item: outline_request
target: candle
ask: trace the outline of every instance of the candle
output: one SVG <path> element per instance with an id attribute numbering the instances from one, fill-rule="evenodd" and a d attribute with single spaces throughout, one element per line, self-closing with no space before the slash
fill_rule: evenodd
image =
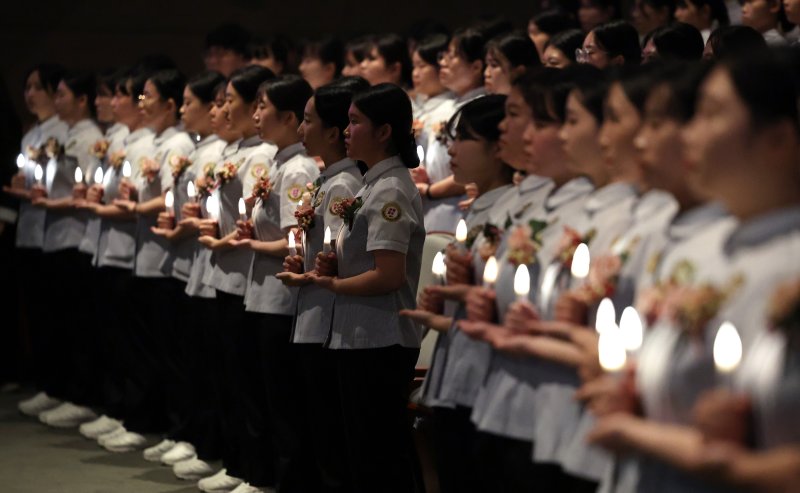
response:
<path id="1" fill-rule="evenodd" d="M 123 164 L 122 169 L 122 174 L 124 178 L 130 178 L 132 174 L 132 167 L 130 162 L 126 160 Z"/>
<path id="2" fill-rule="evenodd" d="M 455 234 L 455 238 L 459 243 L 464 244 L 466 241 L 468 234 L 467 226 L 465 220 L 461 219 L 457 224 L 457 226 Z"/>
<path id="3" fill-rule="evenodd" d="M 206 210 L 209 216 L 212 220 L 217 221 L 219 217 L 220 209 L 218 198 L 216 195 L 213 194 L 208 197 L 206 204 Z"/>
<path id="4" fill-rule="evenodd" d="M 34 178 L 39 185 L 41 185 L 44 173 L 44 170 L 40 164 L 37 164 L 34 170 Z"/>
<path id="5" fill-rule="evenodd" d="M 643 339 L 643 326 L 638 313 L 634 307 L 628 306 L 623 311 L 620 321 L 620 329 L 624 347 L 629 352 L 634 353 L 638 351 L 641 347 Z"/>
<path id="6" fill-rule="evenodd" d="M 329 225 L 325 230 L 324 234 L 323 243 L 323 254 L 327 255 L 331 252 L 332 248 L 331 241 L 331 231 Z"/>
<path id="7" fill-rule="evenodd" d="M 288 236 L 288 240 L 289 256 L 293 256 L 297 255 L 297 252 L 295 242 L 295 236 L 293 231 L 290 231 Z"/>
<path id="8" fill-rule="evenodd" d="M 608 298 L 603 298 L 598 307 L 595 324 L 596 330 L 597 332 L 602 334 L 606 329 L 616 328 L 616 312 L 612 301 Z"/>
<path id="9" fill-rule="evenodd" d="M 514 278 L 514 290 L 517 297 L 517 301 L 522 302 L 528 301 L 528 297 L 530 290 L 530 283 L 531 281 L 529 272 L 526 265 L 520 264 L 517 268 Z"/>
<path id="10" fill-rule="evenodd" d="M 243 222 L 247 222 L 246 206 L 245 202 L 243 198 L 240 198 L 238 204 L 238 211 L 240 216 L 240 220 Z"/>
<path id="11" fill-rule="evenodd" d="M 497 279 L 498 273 L 498 266 L 496 258 L 492 255 L 487 261 L 484 270 L 483 275 L 483 279 L 484 287 L 488 289 L 492 289 Z"/>
<path id="12" fill-rule="evenodd" d="M 102 185 L 103 181 L 103 176 L 104 176 L 102 168 L 98 167 L 95 172 L 94 177 L 94 181 L 96 185 Z"/>
<path id="13" fill-rule="evenodd" d="M 174 195 L 172 190 L 168 190 L 165 195 L 165 199 L 164 199 L 166 211 L 170 216 L 174 216 Z"/>
<path id="14" fill-rule="evenodd" d="M 440 250 L 434 257 L 431 269 L 435 279 L 440 284 L 444 278 L 445 271 L 444 256 Z"/>
<path id="15" fill-rule="evenodd" d="M 573 256 L 571 267 L 571 272 L 574 278 L 582 280 L 588 276 L 590 268 L 590 255 L 588 247 L 585 243 L 581 243 L 577 247 Z"/>
<path id="16" fill-rule="evenodd" d="M 83 182 L 83 173 L 80 167 L 77 167 L 75 170 L 74 177 L 76 184 L 82 184 Z"/>
<path id="17" fill-rule="evenodd" d="M 422 145 L 417 145 L 417 153 L 420 163 L 424 162 L 425 157 L 425 153 L 424 149 Z"/>
<path id="18" fill-rule="evenodd" d="M 613 328 L 611 329 L 602 331 L 599 336 L 598 345 L 599 361 L 600 365 L 606 372 L 615 373 L 623 369 L 627 361 L 627 357 L 625 349 L 619 329 Z"/>
<path id="19" fill-rule="evenodd" d="M 187 185 L 187 196 L 190 200 L 194 201 L 196 197 L 197 193 L 196 192 L 196 188 L 193 182 L 189 181 Z"/>
<path id="20" fill-rule="evenodd" d="M 715 365 L 718 371 L 723 374 L 727 374 L 733 372 L 738 366 L 742 358 L 742 343 L 736 327 L 730 322 L 726 321 L 720 326 L 715 338 L 713 348 L 713 354 Z"/>
<path id="21" fill-rule="evenodd" d="M 18 169 L 22 169 L 25 165 L 27 160 L 25 156 L 21 153 L 17 156 L 16 163 Z"/>

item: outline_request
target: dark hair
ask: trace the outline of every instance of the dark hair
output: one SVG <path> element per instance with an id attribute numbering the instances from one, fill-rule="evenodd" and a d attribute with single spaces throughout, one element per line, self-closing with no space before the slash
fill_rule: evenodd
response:
<path id="1" fill-rule="evenodd" d="M 107 69 L 102 71 L 97 74 L 97 84 L 96 93 L 100 94 L 102 90 L 106 90 L 113 95 L 119 81 L 127 75 L 128 68 L 124 67 L 123 68 Z"/>
<path id="2" fill-rule="evenodd" d="M 304 46 L 303 53 L 303 58 L 318 58 L 323 65 L 334 64 L 334 78 L 338 78 L 344 65 L 344 45 L 339 39 L 333 38 L 326 38 L 318 41 L 308 43 Z"/>
<path id="3" fill-rule="evenodd" d="M 619 83 L 626 97 L 633 105 L 640 114 L 643 112 L 645 102 L 648 94 L 653 85 L 658 81 L 661 67 L 658 65 L 648 64 L 639 66 L 625 66 L 615 67 L 609 72 L 611 77 L 611 82 Z"/>
<path id="4" fill-rule="evenodd" d="M 256 65 L 251 65 L 236 70 L 231 76 L 229 81 L 236 91 L 247 104 L 252 103 L 256 100 L 259 87 L 265 81 L 275 78 L 275 74 L 269 69 Z"/>
<path id="5" fill-rule="evenodd" d="M 669 20 L 673 19 L 676 6 L 676 0 L 641 0 L 642 5 L 648 5 L 654 9 L 657 10 L 667 9 L 668 15 Z"/>
<path id="6" fill-rule="evenodd" d="M 621 15 L 621 9 L 619 0 L 589 0 L 589 5 L 595 8 L 608 10 L 609 9 L 613 9 L 613 17 L 618 19 Z M 579 3 L 578 10 L 582 7 Z"/>
<path id="7" fill-rule="evenodd" d="M 483 62 L 485 51 L 485 47 L 487 39 L 481 31 L 471 28 L 456 30 L 450 42 L 455 45 L 457 52 L 469 62 L 473 62 L 477 60 Z"/>
<path id="8" fill-rule="evenodd" d="M 721 27 L 713 31 L 710 36 L 708 41 L 712 48 L 714 59 L 724 59 L 730 57 L 736 57 L 746 55 L 753 52 L 764 52 L 768 50 L 768 46 L 762 34 L 748 26 L 737 25 Z"/>
<path id="9" fill-rule="evenodd" d="M 412 123 L 413 119 L 410 99 L 404 90 L 395 84 L 383 83 L 374 86 L 354 96 L 352 104 L 368 118 L 374 126 L 389 125 L 392 130 L 391 138 L 393 151 L 397 153 L 407 168 L 415 168 L 420 164 L 416 149 L 416 144 L 412 131 Z"/>
<path id="10" fill-rule="evenodd" d="M 687 7 L 689 3 L 695 6 L 698 10 L 703 8 L 705 6 L 709 6 L 711 20 L 716 20 L 719 26 L 726 26 L 730 24 L 730 19 L 727 7 L 724 0 L 677 0 L 676 7 Z"/>
<path id="11" fill-rule="evenodd" d="M 438 35 L 443 35 L 448 38 L 450 31 L 440 20 L 434 19 L 423 19 L 414 22 L 407 31 L 407 38 L 418 43 L 427 38 Z"/>
<path id="12" fill-rule="evenodd" d="M 272 105 L 280 112 L 290 112 L 294 114 L 297 120 L 298 124 L 303 121 L 304 107 L 313 94 L 313 90 L 306 80 L 296 74 L 280 75 L 273 79 L 268 80 L 262 83 L 258 89 L 258 97 L 266 96 Z"/>
<path id="13" fill-rule="evenodd" d="M 155 72 L 148 79 L 156 88 L 161 98 L 165 102 L 172 99 L 175 104 L 176 118 L 180 115 L 179 110 L 183 103 L 183 92 L 186 85 L 186 78 L 181 72 L 172 69 Z"/>
<path id="14" fill-rule="evenodd" d="M 625 21 L 617 20 L 600 25 L 593 29 L 595 39 L 599 47 L 605 50 L 610 58 L 622 56 L 625 64 L 639 64 L 641 61 L 641 49 L 638 32 L 631 24 Z"/>
<path id="15" fill-rule="evenodd" d="M 576 82 L 580 77 L 590 77 L 596 74 L 596 68 L 590 65 L 582 65 L 574 64 L 556 72 L 551 78 L 547 102 L 552 109 L 551 115 L 559 122 L 563 124 L 566 119 L 566 101 L 571 91 L 577 87 Z"/>
<path id="16" fill-rule="evenodd" d="M 469 102 L 459 109 L 447 123 L 447 132 L 451 138 L 468 139 L 480 138 L 490 142 L 497 142 L 500 137 L 499 123 L 505 118 L 504 106 L 507 96 L 497 94 L 490 94 Z"/>
<path id="17" fill-rule="evenodd" d="M 604 72 L 590 65 L 581 64 L 575 66 L 567 67 L 570 72 L 574 72 L 573 85 L 572 90 L 577 91 L 581 105 L 589 111 L 597 121 L 599 126 L 603 121 L 603 106 L 608 87 L 608 81 Z"/>
<path id="18" fill-rule="evenodd" d="M 527 105 L 530 109 L 534 120 L 540 122 L 555 122 L 557 119 L 549 99 L 552 85 L 555 77 L 560 71 L 558 69 L 542 67 L 527 72 L 515 79 L 512 83 L 513 86 L 519 89 L 524 98 Z"/>
<path id="19" fill-rule="evenodd" d="M 672 24 L 658 28 L 647 36 L 651 39 L 657 51 L 658 58 L 666 60 L 699 60 L 703 57 L 704 44 L 702 35 L 698 29 L 691 25 L 679 22 L 674 22 Z"/>
<path id="20" fill-rule="evenodd" d="M 571 29 L 554 35 L 549 39 L 545 45 L 545 48 L 552 46 L 560 51 L 569 59 L 573 62 L 576 62 L 576 50 L 582 47 L 583 41 L 585 37 L 584 33 L 578 29 Z"/>
<path id="21" fill-rule="evenodd" d="M 251 57 L 255 59 L 261 59 L 272 58 L 282 64 L 284 72 L 294 72 L 296 68 L 296 49 L 291 39 L 282 35 L 275 35 L 265 41 L 261 39 L 255 39 L 251 41 L 249 51 Z"/>
<path id="22" fill-rule="evenodd" d="M 672 61 L 674 62 L 667 62 L 659 69 L 657 82 L 650 89 L 650 93 L 661 87 L 666 87 L 668 91 L 668 102 L 666 106 L 666 115 L 679 122 L 686 123 L 694 116 L 700 84 L 709 71 L 710 65 L 706 63 L 700 62 Z"/>
<path id="23" fill-rule="evenodd" d="M 32 67 L 26 71 L 23 86 L 27 84 L 27 80 L 34 72 L 38 72 L 42 86 L 47 93 L 54 94 L 59 82 L 64 77 L 65 69 L 61 65 L 50 63 L 41 63 Z"/>
<path id="24" fill-rule="evenodd" d="M 510 32 L 513 30 L 513 24 L 509 21 L 501 16 L 488 16 L 478 21 L 474 26 L 476 30 L 480 31 L 486 40 L 494 38 Z"/>
<path id="25" fill-rule="evenodd" d="M 87 99 L 87 108 L 93 118 L 96 114 L 96 108 L 94 104 L 94 100 L 96 96 L 97 82 L 96 78 L 93 73 L 85 72 L 67 72 L 62 76 L 62 81 L 77 98 L 85 96 Z"/>
<path id="26" fill-rule="evenodd" d="M 564 31 L 577 28 L 578 24 L 573 16 L 567 12 L 559 8 L 546 10 L 531 18 L 528 22 L 535 24 L 540 32 L 553 36 Z"/>
<path id="27" fill-rule="evenodd" d="M 411 81 L 411 72 L 412 68 L 407 43 L 403 38 L 396 34 L 384 34 L 372 38 L 372 47 L 376 48 L 378 52 L 384 60 L 387 66 L 397 63 L 399 63 L 401 68 L 400 81 L 404 84 L 409 85 Z"/>
<path id="28" fill-rule="evenodd" d="M 796 131 L 800 133 L 800 122 L 798 115 L 797 71 L 789 62 L 787 58 L 771 52 L 751 53 L 746 56 L 726 59 L 720 64 L 728 73 L 738 95 L 748 109 L 754 128 L 758 130 L 786 120 L 791 121 Z"/>
<path id="29" fill-rule="evenodd" d="M 345 45 L 345 57 L 348 52 L 352 53 L 357 62 L 362 62 L 371 47 L 372 41 L 369 36 L 363 36 L 349 40 Z"/>
<path id="30" fill-rule="evenodd" d="M 512 69 L 518 67 L 534 67 L 541 66 L 541 61 L 536 47 L 528 35 L 518 32 L 513 32 L 493 39 L 487 45 L 487 52 L 498 53 L 508 61 Z"/>
<path id="31" fill-rule="evenodd" d="M 334 127 L 338 128 L 340 140 L 344 142 L 344 131 L 349 124 L 349 117 L 348 112 L 354 95 L 364 91 L 370 87 L 369 83 L 361 77 L 345 77 L 318 88 L 313 97 L 316 111 L 325 127 L 329 128 Z"/>
<path id="32" fill-rule="evenodd" d="M 239 24 L 231 23 L 221 25 L 208 33 L 205 39 L 205 48 L 207 50 L 213 47 L 218 47 L 230 50 L 240 55 L 245 58 L 250 58 L 249 47 L 251 39 L 250 33 Z"/>
<path id="33" fill-rule="evenodd" d="M 213 71 L 206 71 L 191 78 L 187 83 L 188 88 L 198 99 L 207 104 L 214 102 L 217 92 L 216 90 L 220 85 L 225 83 L 225 78 L 217 72 Z"/>
<path id="34" fill-rule="evenodd" d="M 448 36 L 441 34 L 435 34 L 420 41 L 416 47 L 416 51 L 422 60 L 431 65 L 439 69 L 438 57 L 440 53 L 447 50 L 449 40 Z"/>
<path id="35" fill-rule="evenodd" d="M 177 66 L 172 58 L 164 54 L 156 53 L 144 56 L 136 62 L 136 68 L 146 72 L 155 72 L 160 70 L 173 69 L 177 68 Z"/>

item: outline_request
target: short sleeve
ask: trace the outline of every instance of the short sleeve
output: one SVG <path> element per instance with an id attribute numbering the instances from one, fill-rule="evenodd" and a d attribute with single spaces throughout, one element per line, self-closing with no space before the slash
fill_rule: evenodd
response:
<path id="1" fill-rule="evenodd" d="M 308 191 L 307 184 L 313 182 L 317 176 L 308 169 L 301 165 L 293 166 L 289 167 L 284 173 L 281 180 L 280 201 L 280 228 L 287 228 L 298 224 L 294 214 L 305 192 Z"/>
<path id="2" fill-rule="evenodd" d="M 368 223 L 367 251 L 384 250 L 390 250 L 406 254 L 412 234 L 419 220 L 413 208 L 410 200 L 402 189 L 400 184 L 391 179 L 386 185 L 372 190 L 364 210 Z"/>
<path id="3" fill-rule="evenodd" d="M 323 218 L 325 226 L 330 228 L 333 235 L 336 235 L 343 223 L 343 219 L 339 216 L 331 212 L 331 207 L 334 202 L 350 197 L 354 196 L 355 192 L 349 189 L 343 184 L 335 184 L 326 190 L 321 205 L 323 213 Z"/>
<path id="4" fill-rule="evenodd" d="M 255 153 L 248 158 L 249 164 L 246 171 L 243 175 L 239 175 L 242 181 L 244 195 L 245 197 L 250 196 L 255 185 L 260 178 L 269 175 L 270 168 L 272 160 L 267 154 Z"/>

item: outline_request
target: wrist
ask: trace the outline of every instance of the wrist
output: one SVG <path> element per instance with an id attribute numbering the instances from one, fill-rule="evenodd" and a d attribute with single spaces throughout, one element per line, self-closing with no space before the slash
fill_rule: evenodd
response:
<path id="1" fill-rule="evenodd" d="M 431 191 L 432 185 L 428 184 L 426 188 L 425 193 L 426 198 L 430 200 L 434 200 L 434 198 L 431 193 Z"/>

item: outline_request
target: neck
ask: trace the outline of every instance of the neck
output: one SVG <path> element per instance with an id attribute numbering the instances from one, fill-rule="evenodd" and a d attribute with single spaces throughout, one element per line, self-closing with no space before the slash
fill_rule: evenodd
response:
<path id="1" fill-rule="evenodd" d="M 795 174 L 791 177 L 762 176 L 761 184 L 753 183 L 749 184 L 747 193 L 737 195 L 731 200 L 725 201 L 726 208 L 738 219 L 745 221 L 772 211 L 800 204 L 800 178 Z"/>
<path id="2" fill-rule="evenodd" d="M 150 125 L 158 136 L 168 128 L 174 126 L 176 122 L 174 115 L 168 114 L 164 114 L 155 119 L 155 121 Z"/>
<path id="3" fill-rule="evenodd" d="M 319 156 L 322 160 L 326 168 L 346 158 L 346 150 L 339 148 L 334 149 L 330 149 L 323 152 Z"/>
<path id="4" fill-rule="evenodd" d="M 274 140 L 274 144 L 277 146 L 279 151 L 280 151 L 296 143 L 301 142 L 295 131 L 294 135 L 284 135 L 279 138 Z"/>
<path id="5" fill-rule="evenodd" d="M 481 195 L 493 190 L 509 184 L 513 181 L 502 173 L 498 173 L 489 179 L 481 183 L 477 183 L 478 189 Z"/>
<path id="6" fill-rule="evenodd" d="M 49 107 L 41 110 L 37 111 L 36 116 L 39 123 L 46 121 L 53 117 L 55 114 L 55 108 Z"/>
<path id="7" fill-rule="evenodd" d="M 370 169 L 380 162 L 385 160 L 391 157 L 389 154 L 383 153 L 364 159 L 364 162 L 369 169 Z"/>
<path id="8" fill-rule="evenodd" d="M 242 132 L 242 135 L 241 135 L 243 139 L 247 139 L 256 135 L 257 135 L 257 131 L 253 126 L 252 128 L 248 128 Z"/>
<path id="9" fill-rule="evenodd" d="M 481 86 L 479 85 L 474 84 L 458 92 L 456 92 L 456 96 L 458 97 L 462 97 L 474 90 L 479 88 Z"/>

